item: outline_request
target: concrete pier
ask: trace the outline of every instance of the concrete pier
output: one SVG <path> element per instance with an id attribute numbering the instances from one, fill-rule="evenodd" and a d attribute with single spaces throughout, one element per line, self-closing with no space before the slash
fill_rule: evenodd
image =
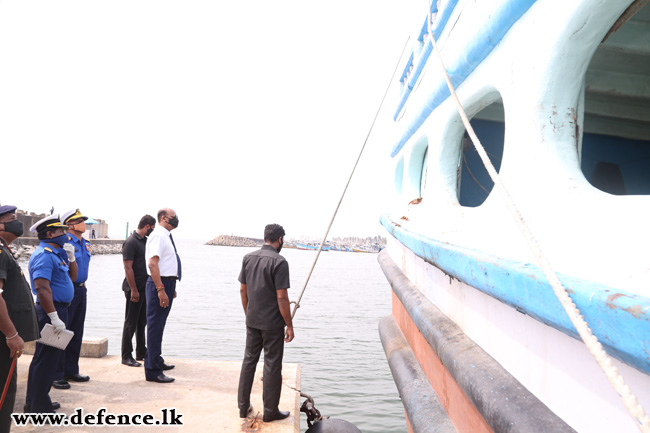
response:
<path id="1" fill-rule="evenodd" d="M 240 419 L 237 404 L 237 390 L 241 361 L 214 361 L 166 358 L 166 362 L 177 366 L 167 373 L 176 379 L 174 383 L 164 384 L 144 381 L 144 367 L 128 367 L 121 364 L 119 356 L 108 356 L 100 358 L 80 358 L 80 373 L 90 375 L 91 381 L 83 383 L 71 382 L 71 389 L 65 390 L 52 389 L 50 393 L 51 399 L 61 404 L 58 414 L 74 415 L 77 408 L 82 408 L 85 414 L 97 414 L 100 408 L 106 408 L 106 414 L 152 414 L 154 419 L 163 419 L 161 409 L 175 409 L 175 415 L 181 414 L 182 426 L 103 426 L 75 426 L 63 427 L 41 426 L 12 426 L 12 432 L 93 432 L 115 429 L 124 433 L 147 431 L 171 433 L 178 432 L 223 432 L 298 433 L 300 424 L 300 395 L 296 390 L 300 389 L 300 366 L 296 364 L 283 364 L 283 385 L 280 410 L 291 410 L 291 416 L 285 420 L 263 423 L 262 389 L 261 374 L 264 366 L 259 365 L 251 397 L 254 412 L 246 419 Z M 18 361 L 18 390 L 14 412 L 22 413 L 25 400 L 27 377 L 31 356 L 23 355 Z"/>

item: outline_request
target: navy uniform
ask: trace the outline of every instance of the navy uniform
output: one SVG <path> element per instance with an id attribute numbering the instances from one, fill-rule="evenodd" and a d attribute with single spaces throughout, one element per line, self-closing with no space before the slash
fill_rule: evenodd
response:
<path id="1" fill-rule="evenodd" d="M 74 288 L 74 297 L 68 309 L 68 320 L 66 324 L 68 329 L 74 332 L 74 336 L 66 348 L 62 365 L 59 366 L 54 387 L 60 389 L 66 389 L 70 388 L 68 380 L 83 382 L 89 380 L 89 376 L 79 375 L 79 360 L 84 331 L 87 303 L 87 289 L 86 284 L 91 256 L 91 243 L 83 237 L 79 238 L 72 234 L 68 233 L 67 238 L 69 243 L 74 246 L 76 260 L 78 268 L 77 279 L 73 282 Z M 60 215 L 62 223 L 67 224 L 78 219 L 85 221 L 89 218 L 81 214 L 79 209 L 72 209 Z"/>
<path id="2" fill-rule="evenodd" d="M 37 340 L 40 336 L 34 303 L 30 288 L 21 269 L 8 245 L 14 237 L 20 237 L 23 231 L 22 222 L 15 220 L 4 224 L 4 234 L 0 234 L 0 279 L 3 283 L 0 292 L 5 303 L 8 315 L 16 330 L 15 335 L 5 335 L 0 333 L 6 340 L 21 339 L 25 342 Z M 0 431 L 9 432 L 11 425 L 11 414 L 14 408 L 17 386 L 17 368 L 13 373 L 3 406 L 0 412 Z M 13 359 L 8 343 L 0 343 L 0 383 L 5 384 L 10 372 Z M 15 213 L 16 206 L 0 206 L 0 217 L 8 213 Z M 11 238 L 4 239 L 6 233 L 13 234 Z M 16 350 L 16 357 L 20 357 L 20 350 Z"/>
<path id="3" fill-rule="evenodd" d="M 69 274 L 70 266 L 64 247 L 66 234 L 55 238 L 42 240 L 30 258 L 28 266 L 31 280 L 32 292 L 39 297 L 35 307 L 38 320 L 39 330 L 49 323 L 56 327 L 56 321 L 61 321 L 65 324 L 68 318 L 68 308 L 73 298 L 74 292 L 73 284 Z M 26 409 L 35 413 L 50 413 L 54 410 L 52 402 L 49 396 L 49 392 L 56 375 L 57 368 L 62 360 L 64 352 L 59 349 L 39 343 L 36 343 L 36 349 L 29 370 L 26 400 Z M 55 311 L 48 314 L 41 304 L 41 295 L 37 293 L 35 283 L 39 278 L 49 281 Z M 61 223 L 58 215 L 50 215 L 37 222 L 30 230 L 41 233 L 49 229 L 68 228 Z M 53 242 L 60 247 L 52 247 Z"/>

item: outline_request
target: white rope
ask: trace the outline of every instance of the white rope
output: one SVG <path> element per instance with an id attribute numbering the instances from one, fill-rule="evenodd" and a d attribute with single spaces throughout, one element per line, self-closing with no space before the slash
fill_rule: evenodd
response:
<path id="1" fill-rule="evenodd" d="M 610 383 L 621 398 L 626 408 L 640 430 L 644 433 L 650 433 L 650 419 L 615 367 L 596 337 L 593 333 L 568 294 L 541 249 L 537 241 L 495 169 L 472 127 L 452 84 L 443 61 L 442 57 L 432 33 L 432 24 L 431 7 L 428 7 L 428 28 L 429 38 L 438 55 L 449 90 L 455 102 L 464 125 L 473 143 L 491 178 L 501 194 L 512 216 L 522 231 L 536 259 L 551 285 L 555 294 L 564 308 L 583 341 L 598 364 L 605 373 Z"/>
<path id="2" fill-rule="evenodd" d="M 306 289 L 323 247 L 327 239 L 329 233 L 352 179 L 363 153 L 385 100 L 399 66 L 404 53 L 411 37 L 408 37 L 404 45 L 402 52 L 389 81 L 389 82 L 366 137 L 357 158 L 344 189 L 320 244 L 313 262 L 297 301 L 296 301 L 291 315 L 292 319 L 295 315 L 298 308 L 300 308 L 300 302 Z"/>

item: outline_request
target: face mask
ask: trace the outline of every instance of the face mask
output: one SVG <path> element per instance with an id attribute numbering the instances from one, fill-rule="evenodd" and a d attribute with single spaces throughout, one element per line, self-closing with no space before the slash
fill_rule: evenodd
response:
<path id="1" fill-rule="evenodd" d="M 153 228 L 150 227 L 147 231 L 145 236 L 147 236 L 147 237 L 153 232 Z"/>
<path id="2" fill-rule="evenodd" d="M 177 228 L 179 223 L 179 221 L 177 215 L 173 216 L 175 217 L 169 219 L 168 223 L 174 228 Z"/>
<path id="3" fill-rule="evenodd" d="M 283 246 L 283 242 L 284 244 L 283 240 L 281 241 L 280 242 L 279 246 L 277 250 L 278 253 L 282 250 Z"/>
<path id="4" fill-rule="evenodd" d="M 53 243 L 59 245 L 59 247 L 63 247 L 66 242 L 67 244 L 68 240 L 68 236 L 65 234 L 52 238 L 43 240 L 48 243 Z"/>
<path id="5" fill-rule="evenodd" d="M 18 237 L 22 236 L 23 232 L 23 225 L 21 221 L 17 220 L 15 220 L 4 223 L 4 231 L 12 234 Z"/>
<path id="6" fill-rule="evenodd" d="M 86 229 L 86 225 L 85 222 L 69 225 L 70 230 L 71 229 L 77 231 L 81 233 L 85 233 Z"/>

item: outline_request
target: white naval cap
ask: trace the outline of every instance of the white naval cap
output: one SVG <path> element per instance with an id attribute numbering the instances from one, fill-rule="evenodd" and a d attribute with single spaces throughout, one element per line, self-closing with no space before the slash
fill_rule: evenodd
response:
<path id="1" fill-rule="evenodd" d="M 72 220 L 81 219 L 86 220 L 89 218 L 86 216 L 82 215 L 78 208 L 76 209 L 72 209 L 65 212 L 61 214 L 61 221 L 65 224 Z"/>
<path id="2" fill-rule="evenodd" d="M 36 222 L 35 224 L 31 226 L 30 231 L 33 232 L 40 232 L 50 227 L 67 229 L 68 227 L 66 225 L 62 224 L 58 214 L 53 215 L 49 215 Z"/>

